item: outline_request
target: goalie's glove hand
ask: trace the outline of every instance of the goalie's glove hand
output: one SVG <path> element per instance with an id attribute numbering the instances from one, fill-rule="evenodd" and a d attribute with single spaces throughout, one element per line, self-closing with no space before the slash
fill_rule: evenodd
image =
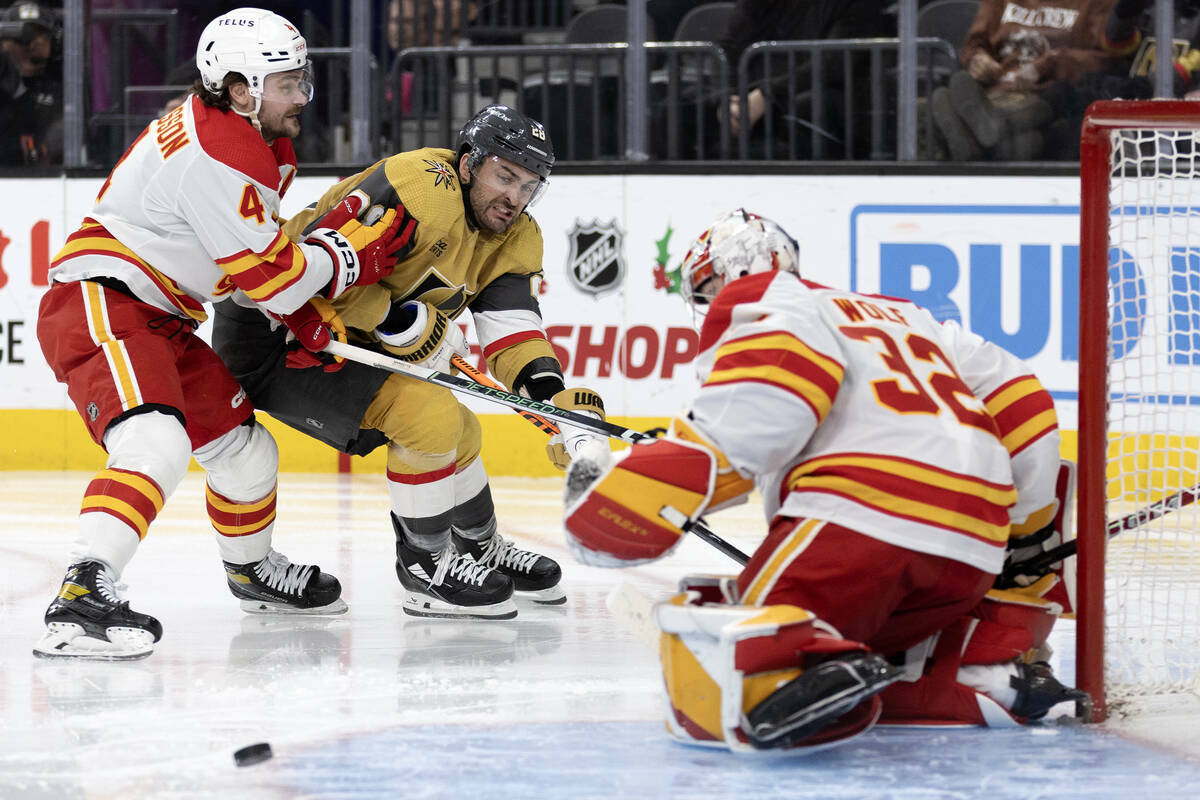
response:
<path id="1" fill-rule="evenodd" d="M 605 451 L 609 450 L 608 437 L 573 426 L 556 419 L 560 432 L 552 436 L 546 447 L 548 458 L 559 470 L 565 470 L 580 450 L 591 443 L 590 447 L 602 446 Z M 603 401 L 597 393 L 587 388 L 578 387 L 564 389 L 553 396 L 551 403 L 560 408 L 589 415 L 601 421 L 605 420 Z"/>
<path id="2" fill-rule="evenodd" d="M 470 353 L 463 332 L 457 324 L 437 309 L 420 301 L 409 301 L 393 307 L 385 320 L 375 330 L 376 337 L 384 346 L 387 351 L 408 362 L 422 365 L 441 372 L 450 372 L 452 359 L 456 354 L 465 357 Z"/>
<path id="3" fill-rule="evenodd" d="M 402 206 L 388 209 L 376 223 L 365 225 L 356 218 L 363 209 L 366 200 L 361 194 L 353 193 L 334 206 L 315 223 L 315 229 L 304 239 L 305 243 L 323 246 L 333 261 L 333 276 L 325 295 L 327 299 L 335 299 L 351 286 L 374 284 L 391 274 L 402 250 L 411 244 L 417 224 Z"/>
<path id="4" fill-rule="evenodd" d="M 329 302 L 319 297 L 314 297 L 294 313 L 278 317 L 289 330 L 287 353 L 285 361 L 287 367 L 300 369 L 320 366 L 327 372 L 335 372 L 343 367 L 344 359 L 322 351 L 332 341 L 347 342 L 346 328 L 337 312 Z"/>
<path id="5" fill-rule="evenodd" d="M 1004 569 L 994 582 L 994 588 L 1007 589 L 1030 586 L 1046 575 L 1061 568 L 1061 562 L 1036 568 L 1035 561 L 1046 552 L 1058 546 L 1063 540 L 1052 522 L 1040 529 L 1026 536 L 1014 536 L 1008 540 Z"/>

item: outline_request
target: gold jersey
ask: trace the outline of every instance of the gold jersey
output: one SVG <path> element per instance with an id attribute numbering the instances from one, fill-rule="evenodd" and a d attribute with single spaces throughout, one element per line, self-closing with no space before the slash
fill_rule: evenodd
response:
<path id="1" fill-rule="evenodd" d="M 414 234 L 393 273 L 378 284 L 351 288 L 333 302 L 347 327 L 369 341 L 373 330 L 384 320 L 393 304 L 416 299 L 434 306 L 453 319 L 470 308 L 479 342 L 492 373 L 509 387 L 524 366 L 538 357 L 555 357 L 543 329 L 537 298 L 542 274 L 543 238 L 538 224 L 524 211 L 503 234 L 472 226 L 467 214 L 465 193 L 457 174 L 454 152 L 447 149 L 428 148 L 394 155 L 331 187 L 314 206 L 292 217 L 283 230 L 296 240 L 336 203 L 353 192 L 365 194 L 366 206 L 398 207 L 406 217 L 402 225 L 415 224 Z"/>

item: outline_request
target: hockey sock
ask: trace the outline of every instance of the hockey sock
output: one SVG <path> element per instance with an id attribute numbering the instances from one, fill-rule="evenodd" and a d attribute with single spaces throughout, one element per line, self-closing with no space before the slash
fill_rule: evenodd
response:
<path id="1" fill-rule="evenodd" d="M 218 535 L 218 544 L 223 561 L 235 564 L 255 563 L 266 557 L 270 548 L 271 534 L 276 514 L 276 492 L 274 487 L 267 496 L 252 502 L 239 502 L 218 494 L 210 485 L 206 487 L 206 502 L 209 518 Z"/>

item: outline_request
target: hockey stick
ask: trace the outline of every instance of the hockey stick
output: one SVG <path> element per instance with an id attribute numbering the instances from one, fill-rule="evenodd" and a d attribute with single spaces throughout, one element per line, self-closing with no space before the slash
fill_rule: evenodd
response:
<path id="1" fill-rule="evenodd" d="M 1107 526 L 1106 537 L 1110 540 L 1123 532 L 1136 528 L 1195 502 L 1200 496 L 1200 485 L 1178 491 L 1152 504 L 1110 522 Z M 1000 578 L 1011 580 L 1016 574 L 1034 573 L 1044 571 L 1053 564 L 1066 558 L 1077 554 L 1078 539 L 1073 539 L 1024 561 L 1006 566 Z"/>
<path id="2" fill-rule="evenodd" d="M 438 371 L 365 348 L 332 340 L 325 348 L 325 352 L 359 363 L 427 382 L 515 409 L 527 411 L 546 418 L 551 418 L 597 434 L 633 443 L 649 437 L 645 434 L 599 420 L 593 417 L 522 397 L 498 387 L 490 387 L 476 381 Z"/>
<path id="3" fill-rule="evenodd" d="M 749 559 L 747 555 L 709 529 L 702 521 L 688 522 L 685 516 L 672 507 L 666 506 L 659 512 L 668 522 L 699 537 L 741 565 L 745 565 Z M 483 385 L 493 388 L 503 389 L 498 383 L 474 367 L 461 356 L 454 355 L 451 362 L 461 371 Z M 519 414 L 544 432 L 552 434 L 559 433 L 559 429 L 554 423 L 528 411 L 517 409 Z M 626 429 L 632 435 L 639 435 L 644 439 L 653 439 L 653 436 Z"/>
<path id="4" fill-rule="evenodd" d="M 502 389 L 503 387 L 484 373 L 477 369 L 461 356 L 455 354 L 452 358 L 453 365 L 462 372 L 475 381 L 491 388 Z M 516 409 L 518 414 L 540 430 L 551 435 L 561 432 L 556 424 L 542 417 L 522 409 Z"/>
<path id="5" fill-rule="evenodd" d="M 437 371 L 368 349 L 332 340 L 324 349 L 331 354 L 352 361 L 427 382 L 494 402 L 519 411 L 526 411 L 543 418 L 552 418 L 600 435 L 631 443 L 655 437 L 585 415 L 528 399 L 507 391 L 495 384 L 491 386 L 469 379 Z M 694 534 L 741 565 L 748 563 L 750 557 L 708 529 L 701 521 L 680 526 L 686 531 Z M 679 513 L 667 505 L 662 511 Z"/>

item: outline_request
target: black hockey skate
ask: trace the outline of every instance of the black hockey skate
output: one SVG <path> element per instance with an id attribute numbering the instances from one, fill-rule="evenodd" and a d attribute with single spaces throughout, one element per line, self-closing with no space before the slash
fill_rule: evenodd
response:
<path id="1" fill-rule="evenodd" d="M 441 552 L 430 553 L 412 546 L 404 535 L 394 515 L 393 522 L 397 529 L 396 572 L 405 593 L 402 610 L 409 615 L 423 617 L 509 619 L 516 616 L 517 610 L 512 600 L 513 583 L 508 577 L 456 551 L 452 542 Z"/>
<path id="2" fill-rule="evenodd" d="M 518 599 L 527 599 L 540 604 L 555 605 L 565 603 L 567 598 L 560 586 L 561 570 L 559 564 L 548 557 L 533 552 L 520 549 L 497 533 L 483 541 L 474 541 L 459 535 L 456 530 L 453 534 L 454 546 L 458 552 L 468 555 L 480 564 L 487 566 L 511 579 L 513 583 L 515 595 Z"/>
<path id="3" fill-rule="evenodd" d="M 321 572 L 317 565 L 293 564 L 283 555 L 272 549 L 259 562 L 240 565 L 224 562 L 228 585 L 232 593 L 241 600 L 241 608 L 248 613 L 275 614 L 297 614 L 320 615 L 345 613 L 349 607 L 340 598 L 342 588 L 334 576 Z"/>
<path id="4" fill-rule="evenodd" d="M 1010 686 L 1018 692 L 1011 710 L 1013 714 L 1032 720 L 1042 719 L 1052 707 L 1061 703 L 1071 701 L 1076 704 L 1076 716 L 1081 719 L 1089 719 L 1091 714 L 1091 698 L 1087 692 L 1065 686 L 1053 675 L 1050 665 L 1042 660 L 1031 664 L 1017 663 L 1018 675 L 1010 677 Z"/>
<path id="5" fill-rule="evenodd" d="M 162 636 L 162 627 L 157 619 L 131 610 L 127 601 L 121 600 L 117 583 L 106 565 L 98 561 L 84 561 L 69 567 L 58 595 L 48 608 L 44 618 L 48 630 L 32 649 L 35 656 L 46 658 L 85 658 L 97 660 L 132 660 L 147 657 Z"/>

